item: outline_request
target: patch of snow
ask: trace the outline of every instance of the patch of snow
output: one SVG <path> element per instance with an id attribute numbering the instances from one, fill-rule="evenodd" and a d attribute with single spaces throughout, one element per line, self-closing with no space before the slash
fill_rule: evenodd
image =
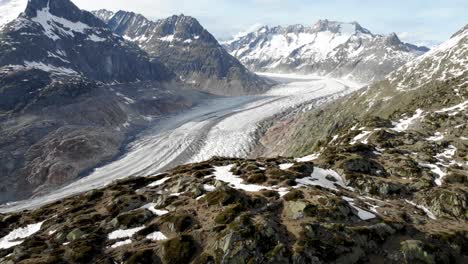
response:
<path id="1" fill-rule="evenodd" d="M 405 200 L 407 203 L 412 205 L 419 209 L 423 210 L 429 218 L 435 220 L 437 219 L 435 215 L 426 207 L 421 205 L 419 205 L 411 201 L 405 199 Z"/>
<path id="2" fill-rule="evenodd" d="M 54 15 L 50 13 L 49 3 L 48 1 L 48 6 L 40 10 L 36 10 L 36 17 L 32 18 L 31 20 L 41 25 L 44 30 L 46 35 L 53 40 L 57 40 L 65 36 L 75 37 L 74 33 L 78 33 L 85 34 L 85 30 L 89 29 L 91 27 L 81 22 L 73 22 L 69 20 Z"/>
<path id="3" fill-rule="evenodd" d="M 50 64 L 46 64 L 41 62 L 36 62 L 26 61 L 25 60 L 24 65 L 26 68 L 43 70 L 43 71 L 52 73 L 58 75 L 67 75 L 65 76 L 72 75 L 79 75 L 77 74 L 79 73 L 72 69 L 63 67 L 58 67 Z"/>
<path id="4" fill-rule="evenodd" d="M 438 111 L 435 111 L 435 113 L 439 113 L 456 112 L 465 110 L 468 106 L 468 100 L 466 101 L 464 101 L 464 102 L 454 106 L 442 109 Z"/>
<path id="5" fill-rule="evenodd" d="M 89 35 L 87 39 L 94 42 L 102 42 L 106 41 L 106 39 L 93 34 Z"/>
<path id="6" fill-rule="evenodd" d="M 148 187 L 154 187 L 162 185 L 164 183 L 170 179 L 170 177 L 167 177 L 163 178 L 152 183 L 147 186 Z"/>
<path id="7" fill-rule="evenodd" d="M 346 186 L 342 178 L 339 174 L 332 170 L 328 170 L 319 168 L 314 166 L 314 171 L 310 177 L 299 179 L 295 179 L 298 184 L 295 188 L 299 188 L 303 186 L 319 186 L 333 190 L 338 190 L 336 186 L 337 185 L 344 187 Z M 335 181 L 330 181 L 327 176 L 335 179 Z"/>
<path id="8" fill-rule="evenodd" d="M 412 117 L 400 119 L 400 121 L 394 125 L 395 127 L 391 129 L 398 132 L 401 132 L 406 131 L 409 127 L 411 125 L 416 121 L 421 118 L 423 117 L 423 115 L 424 111 L 420 109 L 417 109 L 415 114 Z"/>
<path id="9" fill-rule="evenodd" d="M 117 242 L 110 246 L 111 248 L 115 248 L 130 244 L 132 243 L 132 240 L 131 239 L 127 239 L 127 240 Z"/>
<path id="10" fill-rule="evenodd" d="M 169 35 L 159 38 L 161 41 L 168 42 L 172 42 L 174 39 L 174 35 Z"/>
<path id="11" fill-rule="evenodd" d="M 431 171 L 439 176 L 434 182 L 439 186 L 443 185 L 442 184 L 443 179 L 447 174 L 446 172 L 442 171 L 442 170 L 439 166 L 432 164 L 428 164 L 420 163 L 419 165 L 423 167 L 425 167 L 431 169 Z"/>
<path id="12" fill-rule="evenodd" d="M 45 222 L 40 222 L 35 224 L 31 224 L 25 227 L 16 229 L 12 231 L 7 235 L 4 237 L 0 239 L 0 249 L 7 249 L 18 245 L 24 242 L 24 239 L 36 233 L 40 230 L 42 225 Z"/>
<path id="13" fill-rule="evenodd" d="M 315 160 L 319 158 L 320 157 L 320 153 L 316 153 L 300 158 L 296 158 L 295 161 L 298 162 L 307 162 Z"/>
<path id="14" fill-rule="evenodd" d="M 212 185 L 208 185 L 207 184 L 203 185 L 204 190 L 208 192 L 211 192 L 215 190 L 216 188 L 216 187 Z"/>
<path id="15" fill-rule="evenodd" d="M 161 232 L 157 231 L 147 235 L 146 238 L 151 240 L 154 241 L 158 241 L 165 240 L 168 238 Z"/>
<path id="16" fill-rule="evenodd" d="M 233 167 L 235 165 L 226 165 L 228 166 L 215 167 L 215 170 L 214 175 L 217 180 L 225 182 L 232 186 L 233 188 L 243 190 L 249 192 L 257 192 L 261 190 L 273 190 L 271 189 L 273 188 L 264 186 L 252 184 L 245 184 L 243 183 L 243 179 L 235 175 L 230 171 Z"/>
<path id="17" fill-rule="evenodd" d="M 353 145 L 357 143 L 358 142 L 362 142 L 360 143 L 366 144 L 368 143 L 368 139 L 372 133 L 372 131 L 363 131 L 362 133 L 354 137 L 350 142 L 351 145 Z"/>
<path id="18" fill-rule="evenodd" d="M 124 230 L 122 229 L 121 229 L 114 231 L 109 234 L 108 235 L 108 239 L 111 240 L 119 239 L 124 238 L 129 238 L 131 237 L 138 232 L 145 228 L 145 226 L 140 226 L 142 227 L 138 227 Z"/>
<path id="19" fill-rule="evenodd" d="M 368 220 L 375 218 L 376 218 L 376 215 L 372 213 L 362 209 L 359 207 L 354 203 L 354 199 L 347 197 L 343 196 L 343 200 L 344 200 L 352 207 L 357 210 L 357 214 L 360 219 L 365 221 Z"/>
<path id="20" fill-rule="evenodd" d="M 147 209 L 157 216 L 161 216 L 166 214 L 170 212 L 166 210 L 163 210 L 155 209 L 156 204 L 154 203 L 148 203 L 140 208 Z"/>
<path id="21" fill-rule="evenodd" d="M 444 134 L 440 133 L 441 132 L 437 132 L 433 135 L 435 136 L 433 136 L 426 138 L 426 140 L 431 141 L 439 141 L 443 139 L 444 139 Z"/>
<path id="22" fill-rule="evenodd" d="M 281 170 L 286 170 L 290 168 L 295 164 L 292 163 L 288 163 L 284 164 L 280 164 L 279 167 Z"/>

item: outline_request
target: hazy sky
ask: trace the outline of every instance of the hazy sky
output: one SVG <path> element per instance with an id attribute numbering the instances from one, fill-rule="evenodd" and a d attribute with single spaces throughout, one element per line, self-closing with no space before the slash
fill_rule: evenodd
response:
<path id="1" fill-rule="evenodd" d="M 319 19 L 327 19 L 347 22 L 356 21 L 374 33 L 385 33 L 396 32 L 403 40 L 419 44 L 427 44 L 440 42 L 446 40 L 454 33 L 468 23 L 468 0 L 463 0 L 71 0 L 81 8 L 89 10 L 103 8 L 114 10 L 121 9 L 141 13 L 150 18 L 162 18 L 175 14 L 184 14 L 196 17 L 202 24 L 206 28 L 219 39 L 225 39 L 241 31 L 245 31 L 260 24 L 273 25 L 286 25 L 299 23 L 309 26 Z"/>

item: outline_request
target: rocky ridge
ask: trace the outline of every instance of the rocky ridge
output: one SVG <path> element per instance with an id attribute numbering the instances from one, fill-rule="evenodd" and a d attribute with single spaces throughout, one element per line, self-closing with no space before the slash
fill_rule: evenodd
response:
<path id="1" fill-rule="evenodd" d="M 175 72 L 180 79 L 194 88 L 216 94 L 223 95 L 237 95 L 258 93 L 267 90 L 271 85 L 267 81 L 246 69 L 237 59 L 230 55 L 206 29 L 193 17 L 181 15 L 175 15 L 165 19 L 152 21 L 139 14 L 123 11 L 118 11 L 108 20 L 104 15 L 104 20 L 115 33 L 137 44 L 153 58 L 164 63 L 170 69 Z M 103 17 L 103 10 L 94 12 L 99 17 Z"/>

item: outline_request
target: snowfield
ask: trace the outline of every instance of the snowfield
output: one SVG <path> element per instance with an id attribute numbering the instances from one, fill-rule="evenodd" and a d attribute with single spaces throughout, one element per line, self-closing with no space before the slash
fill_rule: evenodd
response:
<path id="1" fill-rule="evenodd" d="M 138 139 L 129 145 L 125 154 L 117 160 L 100 168 L 95 169 L 90 175 L 84 178 L 45 196 L 9 204 L 0 207 L 2 213 L 34 208 L 79 193 L 106 186 L 113 181 L 131 176 L 149 176 L 181 164 L 206 160 L 214 156 L 235 157 L 247 157 L 256 146 L 261 135 L 259 131 L 264 128 L 266 121 L 273 119 L 297 109 L 309 109 L 315 106 L 331 101 L 348 94 L 360 88 L 357 84 L 334 79 L 307 76 L 287 75 L 273 75 L 261 74 L 281 83 L 263 95 L 231 97 L 224 97 L 210 100 L 201 104 L 190 111 L 166 118 L 155 126 L 141 134 Z"/>

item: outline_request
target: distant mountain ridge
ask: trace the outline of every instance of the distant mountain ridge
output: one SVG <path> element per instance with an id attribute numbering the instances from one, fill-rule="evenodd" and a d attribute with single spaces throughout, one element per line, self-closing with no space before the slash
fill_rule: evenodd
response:
<path id="1" fill-rule="evenodd" d="M 387 36 L 373 34 L 356 22 L 347 23 L 325 20 L 319 20 L 316 24 L 310 27 L 299 25 L 270 27 L 264 26 L 257 30 L 223 43 L 227 50 L 236 57 L 250 69 L 255 71 L 276 72 L 295 72 L 325 76 L 345 78 L 367 83 L 381 79 L 390 72 L 428 51 L 427 48 L 401 42 L 396 34 L 391 34 Z"/>
<path id="2" fill-rule="evenodd" d="M 250 72 L 235 58 L 229 54 L 207 30 L 193 17 L 181 15 L 155 21 L 150 20 L 139 14 L 125 11 L 118 11 L 109 20 L 108 15 L 111 13 L 100 10 L 93 13 L 105 21 L 109 27 L 117 34 L 137 44 L 153 58 L 162 62 L 178 75 L 180 79 L 201 90 L 217 94 L 228 94 L 235 95 L 261 92 L 268 88 L 269 84 L 263 79 Z"/>

